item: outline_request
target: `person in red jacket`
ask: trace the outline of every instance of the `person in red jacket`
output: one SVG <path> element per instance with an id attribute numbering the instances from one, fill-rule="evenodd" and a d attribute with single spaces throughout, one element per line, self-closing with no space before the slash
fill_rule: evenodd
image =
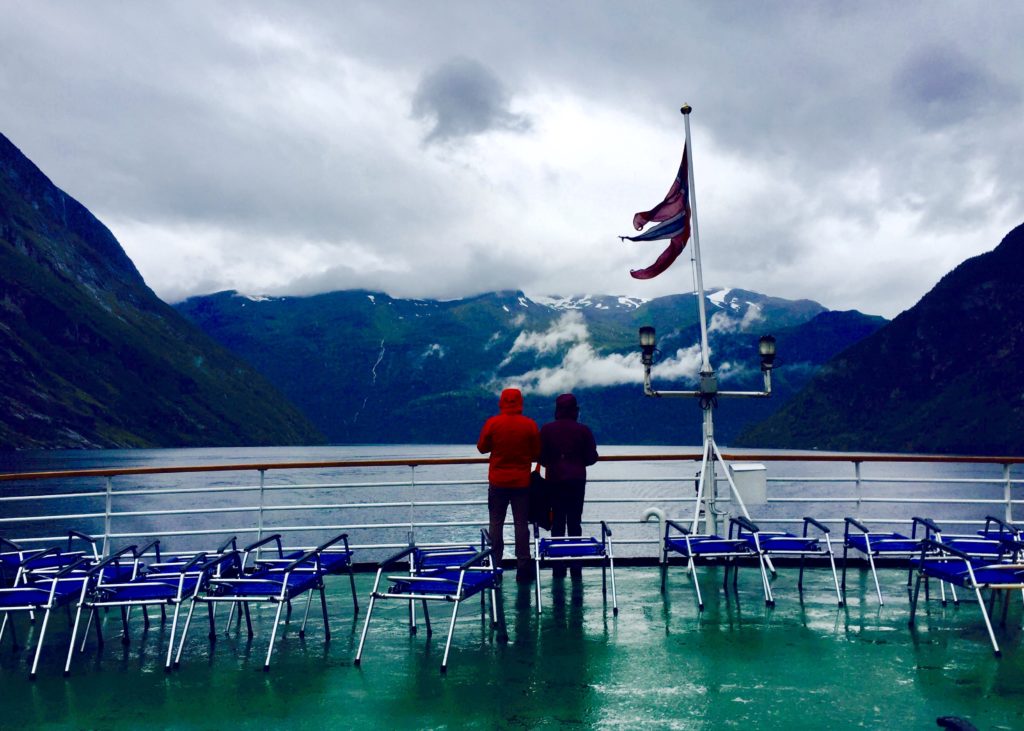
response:
<path id="1" fill-rule="evenodd" d="M 523 415 L 523 396 L 519 389 L 509 388 L 502 391 L 499 402 L 500 413 L 487 419 L 481 431 L 477 444 L 478 452 L 489 455 L 488 482 L 489 529 L 495 560 L 500 562 L 504 551 L 503 529 L 509 506 L 512 507 L 518 582 L 532 581 L 534 572 L 530 556 L 528 518 L 531 463 L 538 459 L 540 452 L 539 430 L 535 421 Z"/>

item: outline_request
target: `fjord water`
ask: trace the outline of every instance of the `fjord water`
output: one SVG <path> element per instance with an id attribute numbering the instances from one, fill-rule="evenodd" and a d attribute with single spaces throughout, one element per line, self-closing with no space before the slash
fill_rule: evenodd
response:
<path id="1" fill-rule="evenodd" d="M 291 545 L 316 545 L 325 535 L 313 526 L 356 526 L 349 531 L 354 545 L 404 545 L 409 523 L 417 524 L 418 542 L 466 541 L 486 522 L 486 464 L 454 465 L 294 469 L 269 470 L 265 477 L 266 494 L 260 496 L 260 475 L 254 470 L 117 476 L 110 482 L 113 491 L 111 533 L 136 538 L 170 536 L 185 529 L 206 531 L 206 539 L 177 535 L 164 543 L 174 550 L 207 548 L 213 537 L 223 533 L 253 533 L 260 518 L 253 507 L 263 503 L 263 532 L 286 527 Z M 865 463 L 861 469 L 862 484 L 857 488 L 851 462 L 766 462 L 770 497 L 783 500 L 750 508 L 754 520 L 791 519 L 811 515 L 842 529 L 842 517 L 853 514 L 880 527 L 921 515 L 940 521 L 982 520 L 989 513 L 1003 517 L 1005 485 L 1000 465 Z M 186 466 L 480 457 L 473 445 L 360 445 L 356 446 L 310 447 L 33 451 L 0 453 L 0 473 L 88 469 Z M 670 518 L 693 516 L 696 461 L 603 462 L 591 467 L 584 520 L 618 520 L 616 555 L 653 557 L 657 552 L 657 526 L 642 521 L 646 507 L 658 507 Z M 94 476 L 0 483 L 0 496 L 37 494 L 65 496 L 39 501 L 4 501 L 1 534 L 24 538 L 59 536 L 69 528 L 103 534 L 105 480 Z M 695 454 L 698 447 L 600 446 L 601 455 Z M 969 506 L 947 501 L 966 498 L 988 501 Z M 362 553 L 362 561 L 378 560 L 379 555 Z M 46 520 L 55 515 L 83 516 L 69 519 Z M 894 497 L 914 502 L 879 502 Z"/>

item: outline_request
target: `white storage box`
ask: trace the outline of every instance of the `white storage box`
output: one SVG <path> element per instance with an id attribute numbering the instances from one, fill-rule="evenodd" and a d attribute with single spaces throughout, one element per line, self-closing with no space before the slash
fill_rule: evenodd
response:
<path id="1" fill-rule="evenodd" d="M 765 505 L 767 497 L 766 472 L 766 465 L 755 463 L 735 463 L 730 465 L 731 475 L 742 500 L 748 509 L 753 505 Z"/>

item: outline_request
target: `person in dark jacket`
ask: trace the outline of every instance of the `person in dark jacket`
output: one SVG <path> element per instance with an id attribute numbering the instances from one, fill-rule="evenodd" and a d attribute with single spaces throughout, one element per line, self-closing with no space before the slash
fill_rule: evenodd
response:
<path id="1" fill-rule="evenodd" d="M 503 529 L 509 506 L 512 507 L 518 582 L 528 582 L 533 579 L 534 571 L 530 553 L 528 518 L 531 463 L 537 460 L 540 450 L 539 430 L 535 421 L 523 415 L 523 398 L 519 389 L 509 388 L 502 391 L 499 402 L 500 413 L 488 419 L 481 430 L 477 446 L 479 453 L 490 453 L 488 475 L 489 488 L 488 492 L 489 528 L 495 560 L 500 563 L 504 550 Z"/>
<path id="2" fill-rule="evenodd" d="M 596 463 L 598 456 L 595 439 L 589 427 L 578 422 L 579 410 L 577 400 L 573 394 L 562 394 L 555 400 L 555 420 L 544 425 L 540 431 L 541 445 L 540 464 L 546 468 L 546 477 L 553 504 L 552 536 L 580 536 L 582 532 L 581 521 L 585 494 L 586 468 Z M 555 577 L 565 576 L 565 568 L 556 567 L 553 572 Z M 573 567 L 573 578 L 579 577 L 581 571 L 579 567 Z"/>

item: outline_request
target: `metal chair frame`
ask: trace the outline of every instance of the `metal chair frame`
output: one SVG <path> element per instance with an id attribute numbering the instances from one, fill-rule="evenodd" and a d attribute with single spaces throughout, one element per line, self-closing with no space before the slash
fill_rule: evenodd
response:
<path id="1" fill-rule="evenodd" d="M 442 673 L 446 672 L 456 621 L 461 603 L 476 594 L 490 593 L 491 627 L 498 630 L 498 641 L 504 643 L 508 641 L 501 598 L 500 568 L 495 567 L 491 548 L 485 548 L 457 564 L 420 570 L 416 567 L 415 554 L 422 550 L 412 542 L 408 547 L 381 562 L 378 566 L 354 664 L 360 666 L 373 610 L 378 600 L 397 599 L 410 602 L 410 634 L 416 634 L 414 603 L 419 601 L 422 605 L 428 639 L 433 633 L 428 610 L 428 601 L 442 601 L 453 605 L 441 668 Z M 466 576 L 473 572 L 487 572 L 491 575 L 485 586 L 466 585 Z M 380 585 L 383 578 L 391 582 L 391 589 L 406 583 L 410 584 L 410 590 L 405 592 L 381 591 Z M 385 576 L 383 571 L 408 567 L 408 574 Z M 445 572 L 459 571 L 457 581 L 442 575 Z M 437 590 L 426 590 L 434 585 Z M 413 589 L 417 584 L 421 590 Z"/>
<path id="2" fill-rule="evenodd" d="M 546 565 L 576 566 L 599 563 L 602 571 L 602 590 L 603 598 L 607 603 L 608 574 L 610 574 L 612 596 L 613 616 L 618 616 L 617 594 L 615 582 L 612 532 L 605 521 L 601 521 L 600 541 L 592 537 L 573 536 L 540 538 L 540 530 L 537 524 L 533 525 L 532 547 L 535 565 L 535 583 L 536 611 L 539 616 L 542 612 L 541 568 Z M 550 554 L 550 548 L 555 547 L 568 550 L 592 548 L 596 545 L 600 547 L 600 553 L 559 556 Z"/>

